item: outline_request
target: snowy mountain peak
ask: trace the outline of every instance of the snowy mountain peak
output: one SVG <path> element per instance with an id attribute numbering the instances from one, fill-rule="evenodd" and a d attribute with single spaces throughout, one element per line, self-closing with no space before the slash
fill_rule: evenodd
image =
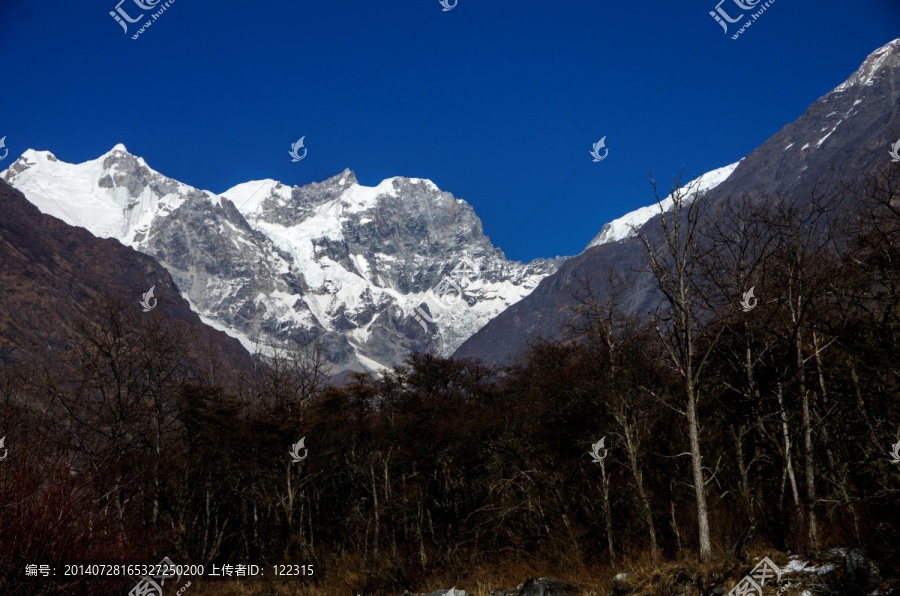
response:
<path id="1" fill-rule="evenodd" d="M 73 225 L 84 227 L 98 237 L 119 239 L 123 244 L 130 245 L 145 234 L 154 220 L 166 216 L 183 204 L 186 199 L 211 201 L 214 195 L 177 182 L 149 168 L 143 159 L 118 149 L 118 145 L 98 158 L 77 164 L 61 161 L 48 151 L 26 150 L 20 158 L 1 174 L 5 180 L 25 194 L 27 198 L 43 212 L 54 216 Z"/>
<path id="2" fill-rule="evenodd" d="M 345 168 L 342 173 L 333 178 L 337 178 L 337 183 L 339 186 L 358 184 L 358 182 L 354 172 L 352 172 L 349 168 Z"/>
<path id="3" fill-rule="evenodd" d="M 507 260 L 484 234 L 481 222 L 470 205 L 423 178 L 392 177 L 371 186 L 361 185 L 349 168 L 323 181 L 292 187 L 271 179 L 244 182 L 220 194 L 196 189 L 160 174 L 120 144 L 98 158 L 78 164 L 64 163 L 48 152 L 28 151 L 1 175 L 42 211 L 71 224 L 84 227 L 97 236 L 112 238 L 156 258 L 170 273 L 182 294 L 205 322 L 241 340 L 248 349 L 292 339 L 305 343 L 317 338 L 324 343 L 327 356 L 339 369 L 370 370 L 399 363 L 412 350 L 438 350 L 447 355 L 501 311 L 530 293 L 544 277 L 554 272 L 564 259 L 538 259 L 527 264 Z M 480 272 L 457 304 L 440 312 L 431 291 L 452 268 L 465 260 L 476 264 Z"/>
<path id="4" fill-rule="evenodd" d="M 673 206 L 673 200 L 671 195 L 661 201 L 659 205 L 652 205 L 640 208 L 606 224 L 585 249 L 635 236 L 640 228 L 653 217 L 659 214 L 661 209 L 667 213 Z M 684 186 L 689 198 L 693 197 L 696 193 L 704 193 L 714 188 L 726 180 L 736 168 L 740 162 L 732 164 L 710 171 L 693 180 Z"/>
<path id="5" fill-rule="evenodd" d="M 391 199 L 406 203 L 413 209 L 419 209 L 424 202 L 433 208 L 439 203 L 446 202 L 449 210 L 451 204 L 462 205 L 466 202 L 441 191 L 434 183 L 427 179 L 400 177 L 386 178 L 374 186 L 361 185 L 350 168 L 321 182 L 315 182 L 302 186 L 290 187 L 271 179 L 252 181 L 240 184 L 225 191 L 222 196 L 231 200 L 245 217 L 253 219 L 266 219 L 274 223 L 294 220 L 305 217 L 314 209 L 318 209 L 327 204 L 341 205 L 341 214 L 348 215 L 375 209 L 380 201 Z"/>
<path id="6" fill-rule="evenodd" d="M 345 168 L 342 172 L 338 174 L 325 179 L 324 181 L 316 183 L 325 186 L 334 187 L 336 188 L 356 184 L 358 183 L 355 173 L 349 168 Z"/>
<path id="7" fill-rule="evenodd" d="M 861 87 L 873 85 L 876 79 L 887 70 L 900 68 L 900 37 L 888 43 L 871 53 L 853 75 L 835 89 L 832 93 L 844 92 L 853 87 Z"/>
<path id="8" fill-rule="evenodd" d="M 19 165 L 18 170 L 20 171 L 25 168 L 44 162 L 54 162 L 58 160 L 54 154 L 46 150 L 26 149 L 14 164 L 8 169 L 12 169 L 17 162 Z"/>

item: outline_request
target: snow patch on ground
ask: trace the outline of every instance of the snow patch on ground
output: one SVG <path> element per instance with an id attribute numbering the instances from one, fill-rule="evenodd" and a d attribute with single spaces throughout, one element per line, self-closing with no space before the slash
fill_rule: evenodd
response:
<path id="1" fill-rule="evenodd" d="M 838 567 L 832 564 L 826 564 L 817 566 L 807 561 L 803 561 L 798 559 L 790 560 L 782 569 L 782 573 L 814 573 L 818 575 L 824 575 L 833 571 Z"/>

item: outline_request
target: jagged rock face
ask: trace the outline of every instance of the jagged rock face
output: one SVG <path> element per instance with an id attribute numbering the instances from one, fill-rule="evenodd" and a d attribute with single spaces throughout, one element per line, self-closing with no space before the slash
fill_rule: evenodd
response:
<path id="1" fill-rule="evenodd" d="M 542 278 L 554 272 L 564 259 L 537 260 L 527 264 L 510 261 L 485 237 L 480 221 L 471 206 L 423 179 L 391 178 L 374 187 L 361 186 L 349 170 L 320 183 L 292 188 L 272 180 L 246 182 L 219 195 L 191 187 L 151 170 L 144 160 L 119 145 L 102 157 L 80 164 L 66 164 L 47 152 L 27 151 L 1 175 L 41 210 L 102 237 L 110 237 L 156 258 L 171 274 L 179 289 L 206 322 L 240 339 L 248 349 L 292 339 L 305 343 L 320 338 L 330 361 L 340 369 L 370 370 L 399 363 L 412 350 L 438 350 L 448 355 L 491 318 L 529 293 Z M 455 300 L 441 300 L 431 291 L 459 263 L 471 263 L 478 273 L 456 284 Z"/>
<path id="2" fill-rule="evenodd" d="M 310 289 L 308 302 L 317 321 L 342 334 L 349 346 L 367 342 L 366 357 L 382 363 L 399 361 L 411 349 L 438 349 L 447 355 L 489 319 L 531 291 L 542 278 L 556 270 L 561 260 L 537 260 L 529 264 L 508 261 L 483 233 L 481 223 L 471 206 L 423 179 L 392 178 L 374 187 L 362 187 L 348 169 L 336 177 L 295 189 L 265 181 L 242 184 L 222 194 L 235 200 L 251 225 L 288 252 L 301 269 L 300 275 Z M 442 309 L 440 320 L 434 306 L 439 303 L 428 293 L 454 266 L 465 259 L 477 265 L 479 279 L 468 285 L 458 306 Z M 435 322 L 417 320 L 416 308 L 427 302 L 427 313 Z"/>
<path id="3" fill-rule="evenodd" d="M 900 42 L 899 38 L 874 51 L 847 81 L 811 105 L 804 115 L 775 134 L 734 167 L 720 168 L 701 177 L 700 189 L 707 186 L 702 180 L 717 182 L 706 192 L 709 203 L 725 202 L 746 194 L 808 198 L 814 190 L 841 180 L 851 182 L 858 179 L 860 172 L 887 165 L 890 160 L 889 150 L 900 134 Z M 455 355 L 462 357 L 477 357 L 493 363 L 509 362 L 531 342 L 539 338 L 556 339 L 574 316 L 571 309 L 577 305 L 572 297 L 583 280 L 590 279 L 596 284 L 593 290 L 602 296 L 607 270 L 611 267 L 627 274 L 645 269 L 643 245 L 633 236 L 632 225 L 653 236 L 659 228 L 658 206 L 652 206 L 657 215 L 649 217 L 645 207 L 607 225 L 582 254 L 569 260 L 554 274 L 544 279 L 534 292 L 493 319 L 463 344 Z M 642 314 L 658 306 L 653 283 L 646 274 L 635 276 L 620 298 L 624 308 Z"/>

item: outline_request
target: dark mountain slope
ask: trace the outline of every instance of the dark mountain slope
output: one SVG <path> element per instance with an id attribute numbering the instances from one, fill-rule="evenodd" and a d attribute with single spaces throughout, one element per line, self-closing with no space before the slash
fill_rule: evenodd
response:
<path id="1" fill-rule="evenodd" d="M 84 229 L 71 226 L 54 217 L 43 214 L 20 193 L 0 179 L 0 358 L 8 362 L 35 359 L 39 361 L 63 361 L 76 342 L 79 320 L 98 320 L 97 305 L 106 299 L 120 299 L 125 306 L 146 317 L 162 317 L 175 330 L 189 334 L 197 348 L 205 350 L 224 367 L 222 379 L 231 378 L 252 366 L 250 356 L 237 341 L 203 323 L 180 295 L 168 273 L 156 260 L 110 239 L 99 239 Z M 143 314 L 139 300 L 154 285 L 157 307 Z"/>
<path id="2" fill-rule="evenodd" d="M 861 172 L 890 161 L 889 148 L 900 135 L 900 42 L 900 38 L 874 51 L 847 81 L 811 105 L 801 117 L 778 132 L 745 158 L 723 183 L 709 191 L 707 197 L 711 203 L 728 201 L 744 194 L 765 194 L 789 196 L 800 199 L 837 180 L 852 182 Z M 579 289 L 578 280 L 590 278 L 594 284 L 601 282 L 610 266 L 627 273 L 642 268 L 644 251 L 638 238 L 627 239 L 592 247 L 564 264 L 556 273 L 544 279 L 529 296 L 505 310 L 465 342 L 454 354 L 459 357 L 477 357 L 489 362 L 506 362 L 530 342 L 540 338 L 559 338 L 564 326 L 572 317 L 571 307 L 576 304 L 571 294 Z M 640 313 L 654 305 L 652 286 L 646 276 L 638 275 L 623 297 L 632 309 Z M 642 230 L 652 235 L 658 227 L 659 216 L 647 222 Z"/>

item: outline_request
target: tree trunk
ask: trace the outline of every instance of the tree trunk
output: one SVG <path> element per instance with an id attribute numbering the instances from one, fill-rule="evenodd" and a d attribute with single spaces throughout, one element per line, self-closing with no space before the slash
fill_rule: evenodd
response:
<path id="1" fill-rule="evenodd" d="M 427 567 L 427 557 L 424 542 L 424 525 L 423 504 L 421 499 L 418 504 L 418 514 L 417 533 L 419 540 L 419 551 L 420 561 L 423 569 Z"/>
<path id="2" fill-rule="evenodd" d="M 689 428 L 690 449 L 698 526 L 698 533 L 701 561 L 709 561 L 712 557 L 712 552 L 708 516 L 708 510 L 703 472 L 699 438 L 699 425 L 696 410 L 696 397 L 693 385 L 689 378 L 687 385 L 688 399 L 686 412 Z"/>
<path id="3" fill-rule="evenodd" d="M 752 496 L 749 480 L 749 469 L 744 461 L 743 438 L 742 440 L 743 433 L 739 433 L 732 428 L 732 435 L 736 451 L 736 458 L 739 474 L 739 485 L 742 501 L 743 501 L 750 525 L 755 526 L 756 522 Z"/>
<path id="4" fill-rule="evenodd" d="M 613 542 L 611 515 L 609 500 L 609 483 L 605 468 L 605 463 L 601 458 L 600 463 L 603 488 L 604 511 L 609 555 L 611 563 L 615 564 L 615 554 Z"/>
<path id="5" fill-rule="evenodd" d="M 789 477 L 794 503 L 799 515 L 803 518 L 803 513 L 799 498 L 799 493 L 792 464 L 792 449 L 787 419 L 783 401 L 782 386 L 780 382 L 777 387 L 777 394 L 784 442 L 785 458 L 785 474 Z"/>
<path id="6" fill-rule="evenodd" d="M 649 536 L 651 552 L 651 557 L 654 565 L 659 565 L 659 557 L 657 539 L 651 506 L 643 484 L 642 473 L 638 464 L 637 455 L 637 440 L 634 435 L 634 430 L 624 414 L 615 416 L 623 430 L 626 440 L 626 448 L 628 452 L 629 462 L 643 508 Z"/>
<path id="7" fill-rule="evenodd" d="M 815 466 L 813 453 L 812 430 L 809 402 L 809 395 L 805 380 L 805 369 L 800 330 L 797 331 L 795 344 L 798 372 L 799 389 L 801 396 L 802 424 L 804 439 L 804 456 L 807 499 L 807 520 L 808 538 L 810 549 L 814 552 L 818 552 L 818 537 L 815 511 L 816 497 L 814 476 Z"/>
<path id="8" fill-rule="evenodd" d="M 681 555 L 683 548 L 681 536 L 680 531 L 678 527 L 676 515 L 675 510 L 675 506 L 674 501 L 670 501 L 670 505 L 671 523 L 673 532 L 676 538 L 676 540 L 679 556 Z"/>
<path id="9" fill-rule="evenodd" d="M 376 477 L 374 469 L 374 463 L 373 458 L 370 458 L 370 469 L 372 484 L 373 505 L 374 511 L 374 532 L 373 553 L 377 560 L 379 553 L 379 539 L 380 517 L 378 494 L 376 483 Z"/>
<path id="10" fill-rule="evenodd" d="M 854 535 L 858 545 L 861 541 L 861 537 L 858 517 L 855 506 L 850 498 L 845 473 L 839 472 L 834 458 L 834 454 L 831 448 L 831 440 L 827 424 L 822 424 L 821 430 L 823 443 L 826 449 L 826 458 L 834 483 L 840 489 L 840 496 L 850 512 L 853 521 Z M 829 402 L 822 363 L 816 334 L 813 332 L 813 339 L 820 392 L 822 399 L 822 411 L 827 413 Z"/>

